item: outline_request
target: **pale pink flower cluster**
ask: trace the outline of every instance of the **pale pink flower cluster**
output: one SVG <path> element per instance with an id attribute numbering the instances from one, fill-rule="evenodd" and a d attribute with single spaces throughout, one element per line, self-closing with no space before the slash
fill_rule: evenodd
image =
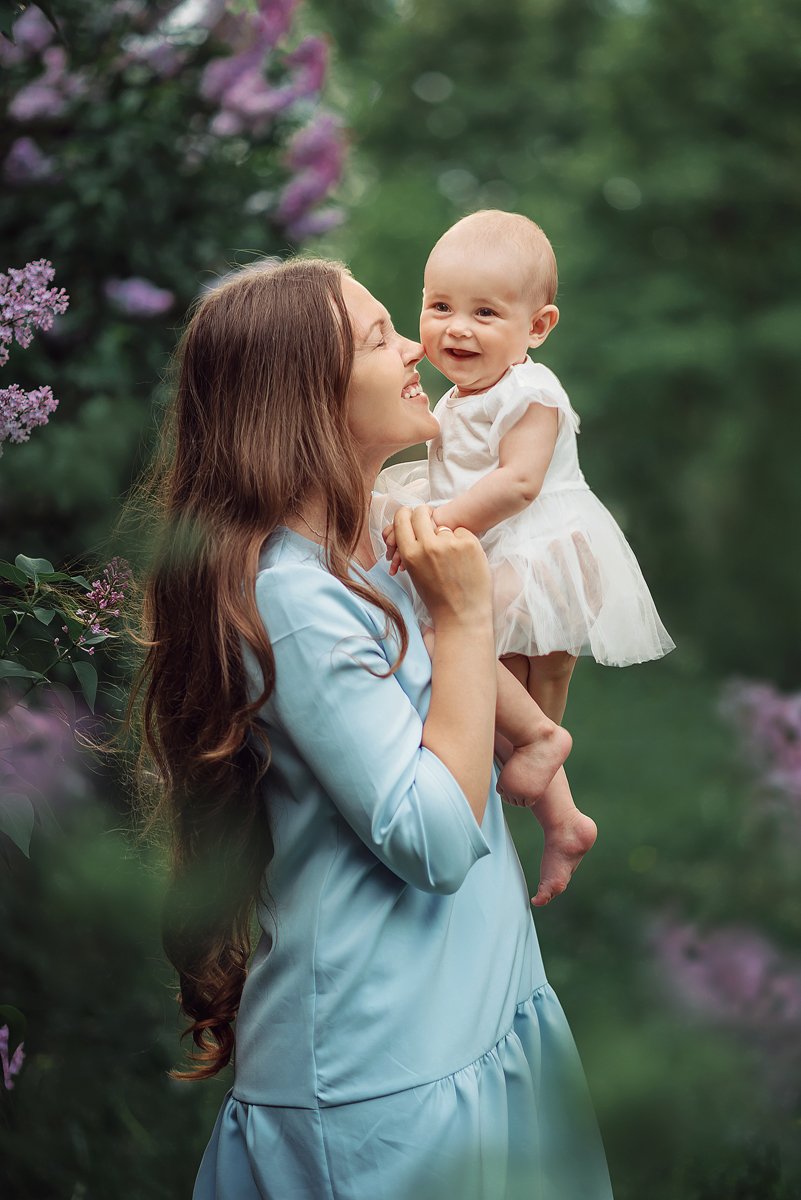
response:
<path id="1" fill-rule="evenodd" d="M 2 453 L 2 443 L 7 440 L 13 443 L 20 444 L 28 441 L 33 428 L 46 424 L 58 405 L 50 387 L 46 386 L 26 392 L 15 383 L 6 388 L 0 388 L 0 457 Z"/>
<path id="2" fill-rule="evenodd" d="M 748 1029 L 796 1026 L 801 1034 L 801 966 L 790 965 L 781 953 L 761 934 L 747 927 L 716 928 L 704 933 L 689 923 L 664 920 L 655 927 L 654 941 L 657 957 L 673 995 L 688 1008 L 716 1022 Z"/>
<path id="3" fill-rule="evenodd" d="M 78 636 L 76 645 L 86 650 L 89 655 L 94 654 L 94 646 L 84 644 L 88 636 L 106 634 L 108 618 L 120 616 L 120 606 L 125 598 L 125 591 L 132 579 L 132 573 L 128 563 L 120 557 L 114 557 L 104 569 L 101 577 L 93 581 L 88 592 L 83 599 L 84 607 L 77 609 L 75 616 L 86 625 L 87 632 Z"/>
<path id="4" fill-rule="evenodd" d="M 24 349 L 30 345 L 36 329 L 47 330 L 52 327 L 54 316 L 65 313 L 70 300 L 65 290 L 50 286 L 54 277 L 53 265 L 44 258 L 27 264 L 21 269 L 10 268 L 7 273 L 0 273 L 0 366 L 6 365 L 9 355 L 9 347 L 14 340 Z M 27 392 L 14 383 L 5 388 L 0 388 L 0 455 L 3 442 L 21 443 L 27 441 L 33 428 L 46 424 L 58 403 L 49 386 L 44 386 Z"/>
<path id="5" fill-rule="evenodd" d="M 8 347 L 14 339 L 21 347 L 26 348 L 31 344 L 35 329 L 48 330 L 52 327 L 54 316 L 65 313 L 69 303 L 69 298 L 65 290 L 50 286 L 55 274 L 52 264 L 46 258 L 28 263 L 21 269 L 10 268 L 7 273 L 0 273 L 0 366 L 5 365 L 9 355 Z"/>
<path id="6" fill-rule="evenodd" d="M 4 710 L 0 707 L 0 791 L 21 793 L 30 797 L 35 804 L 38 795 L 50 802 L 86 794 L 87 782 L 80 769 L 73 726 L 76 713 L 68 713 L 53 693 L 36 689 L 36 707 L 21 701 Z"/>
<path id="7" fill-rule="evenodd" d="M 295 174 L 280 196 L 276 215 L 296 240 L 308 236 L 325 232 L 339 224 L 342 219 L 341 210 L 333 208 L 314 211 L 316 205 L 325 198 L 341 178 L 344 161 L 345 148 L 340 123 L 331 115 L 324 112 L 297 133 L 290 143 L 286 161 Z"/>
<path id="8" fill-rule="evenodd" d="M 3 1083 L 6 1090 L 11 1090 L 14 1086 L 14 1077 L 19 1074 L 25 1057 L 23 1043 L 18 1045 L 10 1059 L 8 1054 L 10 1033 L 7 1025 L 1 1025 L 0 1030 L 0 1062 L 3 1074 Z"/>
<path id="9" fill-rule="evenodd" d="M 702 931 L 690 923 L 668 919 L 661 921 L 653 930 L 653 949 L 668 992 L 684 1011 L 736 1037 L 751 1063 L 755 1080 L 761 1080 L 775 1106 L 783 1110 L 797 1104 L 797 1081 L 801 1067 L 801 963 L 793 962 L 762 934 L 746 926 L 733 926 Z"/>
<path id="10" fill-rule="evenodd" d="M 257 0 L 255 7 L 234 9 L 223 0 L 209 0 L 194 17 L 196 30 L 205 30 L 221 46 L 231 50 L 210 60 L 200 76 L 199 95 L 215 107 L 206 135 L 189 134 L 177 148 L 190 168 L 206 157 L 216 140 L 235 136 L 258 139 L 269 132 L 279 114 L 306 117 L 305 108 L 317 101 L 326 79 L 329 46 L 322 37 L 306 36 L 294 50 L 275 53 L 291 28 L 299 0 Z M 103 98 L 108 81 L 86 71 L 69 71 L 65 48 L 53 44 L 54 30 L 39 9 L 31 5 L 13 24 L 14 45 L 0 36 L 0 65 L 11 67 L 24 62 L 41 61 L 42 73 L 22 86 L 8 103 L 8 116 L 21 125 L 61 118 L 73 97 Z M 327 144 L 322 146 L 317 161 L 298 165 L 299 174 L 277 194 L 275 216 L 294 240 L 322 233 L 341 223 L 344 214 L 337 208 L 316 209 L 341 179 L 344 147 L 338 123 L 326 117 Z M 109 13 L 136 31 L 121 39 L 122 50 L 105 75 L 126 80 L 125 69 L 133 65 L 145 66 L 160 78 L 174 77 L 192 65 L 194 41 L 183 42 L 180 23 L 172 30 L 169 21 L 182 7 L 177 2 L 151 19 L 145 6 L 123 2 L 110 5 Z M 58 159 L 47 155 L 32 136 L 14 138 L 1 169 L 6 182 L 16 186 L 55 182 L 62 176 Z M 108 295 L 127 315 L 152 316 L 168 310 L 167 293 L 156 296 L 155 284 L 137 280 L 110 280 Z M 286 164 L 295 169 L 292 150 Z M 144 287 L 154 289 L 146 297 Z"/>
<path id="11" fill-rule="evenodd" d="M 785 694 L 768 684 L 738 681 L 730 684 L 724 691 L 720 710 L 742 735 L 747 752 L 760 773 L 762 783 L 769 789 L 801 805 L 801 692 Z M 801 817 L 801 807 L 796 815 Z"/>
<path id="12" fill-rule="evenodd" d="M 119 311 L 129 316 L 140 317 L 150 317 L 160 315 L 168 311 L 173 305 L 175 300 L 174 293 L 167 289 L 160 288 L 149 280 L 141 277 L 132 277 L 127 279 L 109 279 L 104 286 L 105 295 Z"/>
<path id="13" fill-rule="evenodd" d="M 214 60 L 207 65 L 201 78 L 200 91 L 203 98 L 218 105 L 220 109 L 211 122 L 211 132 L 221 137 L 246 134 L 259 136 L 268 130 L 276 115 L 300 100 L 318 96 L 325 80 L 328 56 L 327 44 L 320 37 L 308 37 L 282 61 L 290 72 L 287 81 L 275 86 L 268 80 L 267 73 L 276 44 L 288 31 L 297 0 L 278 3 L 274 0 L 261 0 L 258 12 L 240 14 L 230 36 L 236 50 L 231 54 Z"/>

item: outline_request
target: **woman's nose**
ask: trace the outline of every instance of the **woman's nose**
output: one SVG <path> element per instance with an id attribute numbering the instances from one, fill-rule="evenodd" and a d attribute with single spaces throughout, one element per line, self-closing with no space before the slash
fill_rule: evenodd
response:
<path id="1" fill-rule="evenodd" d="M 404 338 L 403 358 L 404 364 L 409 365 L 419 362 L 424 356 L 424 349 L 421 343 Z"/>

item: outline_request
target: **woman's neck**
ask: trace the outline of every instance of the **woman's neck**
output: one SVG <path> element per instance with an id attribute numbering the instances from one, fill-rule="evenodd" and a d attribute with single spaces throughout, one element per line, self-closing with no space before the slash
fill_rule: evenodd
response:
<path id="1" fill-rule="evenodd" d="M 326 507 L 321 497 L 311 497 L 304 503 L 287 513 L 283 523 L 292 530 L 324 546 L 326 542 L 325 528 L 326 524 Z M 366 512 L 361 535 L 356 547 L 354 556 L 358 564 L 364 569 L 370 569 L 377 561 L 372 545 L 369 530 L 369 511 Z"/>

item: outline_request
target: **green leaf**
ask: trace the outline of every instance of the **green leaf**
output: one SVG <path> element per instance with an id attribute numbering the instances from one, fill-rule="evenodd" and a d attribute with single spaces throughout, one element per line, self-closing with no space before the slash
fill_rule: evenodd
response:
<path id="1" fill-rule="evenodd" d="M 21 554 L 16 556 L 15 561 L 16 566 L 27 576 L 35 580 L 41 575 L 45 573 L 51 575 L 55 574 L 53 565 L 47 560 L 38 558 L 31 558 Z"/>
<path id="2" fill-rule="evenodd" d="M 0 577 L 7 579 L 22 587 L 26 585 L 28 578 L 25 573 L 7 561 L 0 560 Z"/>
<path id="3" fill-rule="evenodd" d="M 26 668 L 19 663 L 12 660 L 2 659 L 0 662 L 0 679 L 7 678 L 24 678 L 40 680 L 44 680 L 45 676 L 40 672 L 31 670 Z"/>
<path id="4" fill-rule="evenodd" d="M 94 713 L 95 702 L 97 690 L 98 678 L 96 670 L 89 662 L 83 661 L 72 662 L 72 667 L 79 682 L 85 699 L 90 710 Z"/>
<path id="5" fill-rule="evenodd" d="M 32 613 L 41 624 L 45 625 L 49 625 L 55 616 L 55 610 L 37 606 L 32 608 Z"/>
<path id="6" fill-rule="evenodd" d="M 18 5 L 12 0 L 0 0 L 0 33 L 13 43 L 12 32 L 12 27 L 16 18 L 20 15 Z"/>
<path id="7" fill-rule="evenodd" d="M 0 831 L 9 836 L 27 858 L 29 856 L 30 840 L 34 825 L 34 809 L 28 797 L 20 793 L 4 793 L 0 798 Z"/>

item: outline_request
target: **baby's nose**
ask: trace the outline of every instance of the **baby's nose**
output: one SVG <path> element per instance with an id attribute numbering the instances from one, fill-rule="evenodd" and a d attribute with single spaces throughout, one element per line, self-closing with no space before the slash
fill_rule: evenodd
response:
<path id="1" fill-rule="evenodd" d="M 470 331 L 468 322 L 462 318 L 454 315 L 449 322 L 448 331 L 453 336 L 469 336 Z"/>

